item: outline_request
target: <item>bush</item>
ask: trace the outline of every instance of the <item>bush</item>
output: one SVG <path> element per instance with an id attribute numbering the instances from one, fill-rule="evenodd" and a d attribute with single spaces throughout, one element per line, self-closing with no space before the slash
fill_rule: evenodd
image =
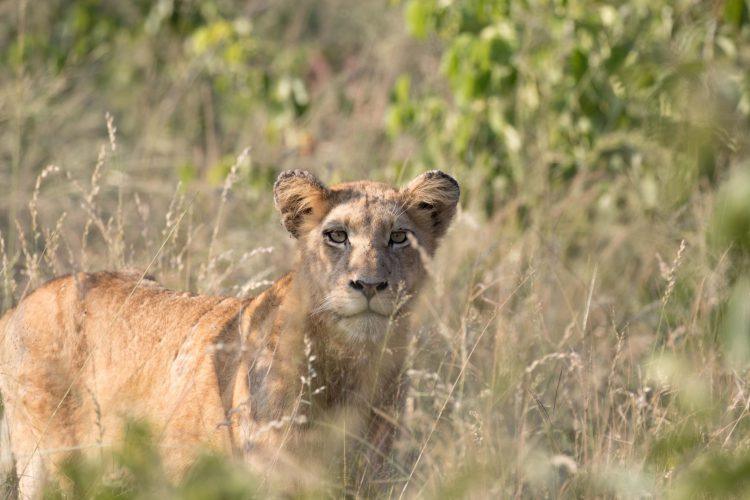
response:
<path id="1" fill-rule="evenodd" d="M 724 9 L 708 9 L 703 1 L 656 2 L 463 0 L 443 3 L 436 0 L 409 0 L 405 7 L 407 26 L 416 37 L 438 37 L 443 46 L 440 69 L 448 84 L 448 91 L 421 85 L 416 93 L 409 88 L 409 75 L 403 76 L 394 89 L 387 123 L 392 136 L 408 132 L 420 139 L 418 162 L 472 173 L 480 204 L 489 212 L 515 192 L 539 195 L 551 188 L 566 188 L 578 173 L 588 173 L 601 183 L 603 195 L 621 175 L 633 182 L 643 208 L 667 208 L 686 201 L 696 184 L 713 183 L 746 142 L 750 96 L 745 66 L 748 37 L 746 7 L 744 1 L 728 1 Z"/>

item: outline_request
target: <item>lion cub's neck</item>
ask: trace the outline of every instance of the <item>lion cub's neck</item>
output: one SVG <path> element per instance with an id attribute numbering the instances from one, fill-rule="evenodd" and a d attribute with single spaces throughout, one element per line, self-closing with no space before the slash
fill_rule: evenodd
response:
<path id="1" fill-rule="evenodd" d="M 246 378 L 248 385 L 247 390 L 254 418 L 263 420 L 263 416 L 280 418 L 295 410 L 301 397 L 305 404 L 323 409 L 329 409 L 338 405 L 361 405 L 366 408 L 382 398 L 400 376 L 407 349 L 407 321 L 403 318 L 395 318 L 375 342 L 350 337 L 326 319 L 313 314 L 313 306 L 307 298 L 309 292 L 293 272 L 279 280 L 251 304 L 244 316 Z"/>

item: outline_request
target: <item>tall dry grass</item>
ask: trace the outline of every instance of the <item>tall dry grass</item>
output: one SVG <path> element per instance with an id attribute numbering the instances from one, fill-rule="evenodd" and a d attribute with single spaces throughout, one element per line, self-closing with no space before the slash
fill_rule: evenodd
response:
<path id="1" fill-rule="evenodd" d="M 707 246 L 706 225 L 715 195 L 709 192 L 696 195 L 687 209 L 667 217 L 633 216 L 591 225 L 587 214 L 595 200 L 586 196 L 594 180 L 581 173 L 569 194 L 532 208 L 521 224 L 516 214 L 519 200 L 508 200 L 504 208 L 489 220 L 472 208 L 461 210 L 434 261 L 427 264 L 431 275 L 418 309 L 409 372 L 411 382 L 400 436 L 390 459 L 394 464 L 392 477 L 376 491 L 387 497 L 586 496 L 681 496 L 699 485 L 709 493 L 722 492 L 723 483 L 695 482 L 718 468 L 716 461 L 733 459 L 739 465 L 749 438 L 747 418 L 750 407 L 746 374 L 726 363 L 720 336 L 720 306 L 726 303 L 732 278 L 730 255 L 714 255 Z M 241 151 L 220 190 L 207 193 L 179 186 L 154 196 L 122 182 L 118 168 L 130 160 L 117 144 L 114 121 L 108 116 L 98 157 L 86 178 L 61 166 L 48 166 L 38 175 L 13 233 L 19 248 L 9 252 L 6 233 L 0 241 L 2 303 L 7 308 L 49 277 L 74 270 L 138 268 L 171 286 L 201 292 L 245 296 L 258 292 L 288 268 L 294 249 L 271 210 L 270 192 L 251 200 L 241 182 L 252 167 L 252 152 Z M 341 495 L 340 482 L 322 477 L 314 492 Z M 741 475 L 727 491 L 741 487 Z M 248 217 L 248 205 L 258 212 Z"/>

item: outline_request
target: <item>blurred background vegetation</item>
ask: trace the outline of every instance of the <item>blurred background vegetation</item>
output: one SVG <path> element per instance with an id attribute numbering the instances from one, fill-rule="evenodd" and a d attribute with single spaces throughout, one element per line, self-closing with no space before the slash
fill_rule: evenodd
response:
<path id="1" fill-rule="evenodd" d="M 166 284 L 205 293 L 254 294 L 287 269 L 293 246 L 272 209 L 271 184 L 281 169 L 309 168 L 327 182 L 365 178 L 400 183 L 426 169 L 439 168 L 456 175 L 463 187 L 462 210 L 435 263 L 415 333 L 412 382 L 403 431 L 392 458 L 398 472 L 380 490 L 384 496 L 474 497 L 605 496 L 745 496 L 750 486 L 750 196 L 750 12 L 747 0 L 360 0 L 135 0 L 2 0 L 0 6 L 0 304 L 5 310 L 49 276 L 74 270 L 135 267 L 153 272 Z M 116 461 L 130 479 L 107 482 L 100 464 L 71 464 L 69 491 L 109 496 L 243 497 L 258 489 L 231 464 L 207 457 L 184 485 L 163 485 L 148 471 L 159 470 L 152 443 L 140 431 Z M 335 481 L 322 478 L 309 494 L 342 494 Z"/>

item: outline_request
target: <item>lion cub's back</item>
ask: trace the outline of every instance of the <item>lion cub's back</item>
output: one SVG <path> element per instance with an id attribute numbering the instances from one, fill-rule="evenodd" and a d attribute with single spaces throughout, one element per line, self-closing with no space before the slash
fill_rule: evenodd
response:
<path id="1" fill-rule="evenodd" d="M 203 296 L 169 290 L 152 280 L 133 273 L 98 272 L 94 273 L 78 273 L 53 279 L 31 293 L 13 310 L 8 312 L 0 325 L 2 337 L 2 357 L 4 362 L 14 364 L 24 358 L 26 362 L 50 356 L 61 361 L 66 360 L 73 365 L 80 364 L 93 349 L 104 349 L 118 355 L 117 366 L 123 369 L 129 362 L 125 355 L 149 350 L 158 344 L 169 343 L 185 336 L 189 330 L 201 322 L 210 321 L 220 322 L 226 315 L 225 307 L 217 309 L 222 303 L 234 311 L 241 307 L 241 301 L 235 298 Z"/>
<path id="2" fill-rule="evenodd" d="M 179 402 L 203 392 L 206 404 L 211 400 L 210 391 L 218 397 L 217 379 L 210 352 L 216 341 L 232 344 L 232 334 L 240 335 L 238 329 L 228 326 L 236 323 L 245 303 L 235 298 L 198 296 L 166 289 L 149 279 L 142 280 L 136 273 L 79 273 L 52 280 L 34 291 L 0 321 L 0 389 L 10 406 L 23 410 L 30 427 L 44 426 L 54 412 L 56 422 L 67 427 L 58 431 L 86 442 L 95 403 L 106 414 L 118 414 L 124 402 L 133 412 L 155 421 L 178 417 L 173 413 Z"/>

